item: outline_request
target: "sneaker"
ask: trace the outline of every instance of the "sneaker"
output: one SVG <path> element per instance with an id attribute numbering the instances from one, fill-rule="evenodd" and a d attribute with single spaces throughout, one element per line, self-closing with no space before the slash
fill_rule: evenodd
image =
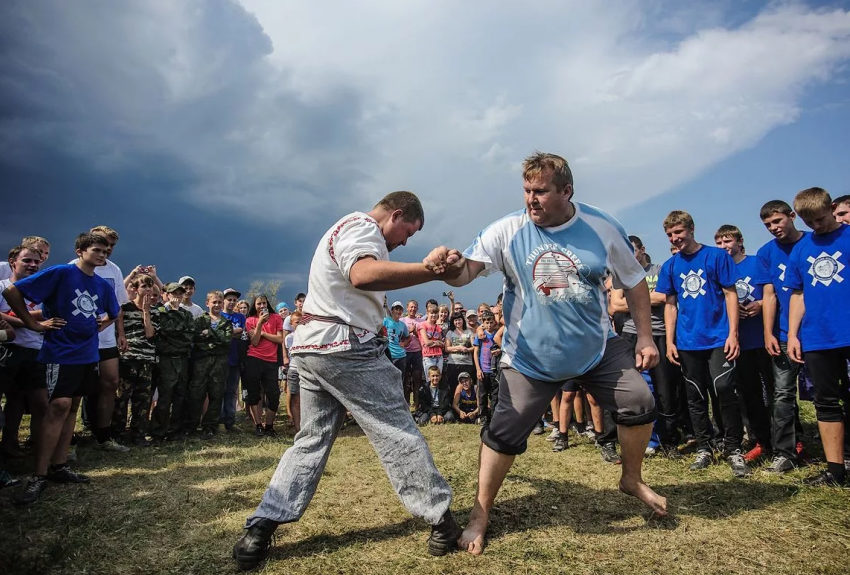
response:
<path id="1" fill-rule="evenodd" d="M 462 529 L 453 517 L 450 511 L 447 511 L 437 525 L 432 526 L 432 530 L 427 542 L 428 546 L 428 553 L 433 556 L 442 556 L 457 549 L 457 541 L 460 537 L 462 533 Z"/>
<path id="2" fill-rule="evenodd" d="M 593 428 L 586 428 L 585 431 L 580 434 L 582 436 L 592 441 L 595 441 L 597 436 L 596 433 Z"/>
<path id="3" fill-rule="evenodd" d="M 569 447 L 567 439 L 565 435 L 562 435 L 557 438 L 554 441 L 552 449 L 553 452 L 559 452 L 563 451 Z"/>
<path id="4" fill-rule="evenodd" d="M 538 421 L 535 425 L 532 432 L 533 435 L 541 435 L 544 433 L 544 429 L 542 421 Z"/>
<path id="5" fill-rule="evenodd" d="M 69 465 L 65 464 L 54 469 L 47 475 L 46 480 L 58 483 L 62 483 L 79 484 L 88 483 L 92 480 L 88 476 L 74 472 Z"/>
<path id="6" fill-rule="evenodd" d="M 782 455 L 776 455 L 768 467 L 764 468 L 766 472 L 776 474 L 783 474 L 794 469 L 795 467 L 794 463 L 789 458 Z"/>
<path id="7" fill-rule="evenodd" d="M 76 445 L 71 444 L 73 445 L 70 445 L 68 450 L 67 461 L 70 462 L 76 462 L 78 459 L 76 448 Z"/>
<path id="8" fill-rule="evenodd" d="M 842 483 L 838 481 L 836 477 L 828 470 L 825 470 L 817 475 L 811 476 L 803 480 L 803 484 L 810 486 L 842 487 Z"/>
<path id="9" fill-rule="evenodd" d="M 209 428 L 206 428 L 202 430 L 200 437 L 203 440 L 210 440 L 214 438 L 215 437 L 215 433 L 213 429 Z"/>
<path id="10" fill-rule="evenodd" d="M 17 486 L 21 484 L 21 479 L 13 478 L 7 471 L 3 470 L 0 473 L 0 489 L 4 488 L 13 487 Z"/>
<path id="11" fill-rule="evenodd" d="M 557 441 L 555 440 L 562 436 L 561 435 L 560 431 L 556 428 L 557 429 L 553 429 L 551 433 L 546 437 L 546 440 L 552 442 Z"/>
<path id="12" fill-rule="evenodd" d="M 651 457 L 655 456 L 658 452 L 658 449 L 654 447 L 648 446 L 647 446 L 645 450 L 645 457 Z"/>
<path id="13" fill-rule="evenodd" d="M 617 452 L 616 444 L 612 442 L 606 443 L 601 446 L 601 456 L 603 461 L 607 463 L 616 464 L 620 464 L 621 462 L 620 458 Z"/>
<path id="14" fill-rule="evenodd" d="M 681 454 L 686 454 L 691 453 L 697 450 L 698 443 L 696 439 L 692 437 L 688 437 L 690 438 L 686 438 L 685 443 L 681 446 L 678 449 Z"/>
<path id="15" fill-rule="evenodd" d="M 694 471 L 705 469 L 709 467 L 713 462 L 713 457 L 711 452 L 707 450 L 701 450 L 697 452 L 694 462 L 690 465 L 689 470 Z"/>
<path id="16" fill-rule="evenodd" d="M 235 430 L 235 424 L 233 423 L 225 423 L 225 430 L 229 432 L 231 432 Z"/>
<path id="17" fill-rule="evenodd" d="M 675 460 L 680 460 L 684 458 L 684 457 L 679 451 L 676 445 L 672 444 L 673 445 L 664 445 L 660 446 L 660 453 L 668 459 Z"/>
<path id="18" fill-rule="evenodd" d="M 743 452 L 737 448 L 736 450 L 732 451 L 727 458 L 731 469 L 734 476 L 740 478 L 750 476 L 752 472 L 745 460 Z"/>
<path id="19" fill-rule="evenodd" d="M 279 524 L 268 519 L 261 519 L 249 528 L 245 534 L 234 546 L 232 556 L 235 560 L 239 569 L 244 571 L 255 569 L 265 559 L 272 544 L 275 531 Z"/>
<path id="20" fill-rule="evenodd" d="M 130 448 L 122 445 L 113 439 L 110 439 L 101 443 L 96 441 L 94 445 L 96 449 L 103 451 L 119 453 L 126 453 L 130 451 Z"/>
<path id="21" fill-rule="evenodd" d="M 16 505 L 25 505 L 33 503 L 37 501 L 42 493 L 47 487 L 47 479 L 43 476 L 32 476 L 27 481 L 23 488 L 14 501 Z"/>
<path id="22" fill-rule="evenodd" d="M 257 437 L 262 437 L 264 434 L 263 426 L 261 424 L 257 424 L 255 428 L 255 433 L 253 434 Z"/>
<path id="23" fill-rule="evenodd" d="M 767 451 L 761 443 L 756 443 L 756 445 L 751 449 L 743 456 L 746 463 L 751 463 L 767 455 Z"/>

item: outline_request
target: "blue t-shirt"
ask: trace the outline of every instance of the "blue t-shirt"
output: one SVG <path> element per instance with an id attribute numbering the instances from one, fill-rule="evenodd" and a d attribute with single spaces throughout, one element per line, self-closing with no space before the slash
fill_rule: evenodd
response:
<path id="1" fill-rule="evenodd" d="M 238 312 L 229 313 L 222 311 L 221 315 L 232 323 L 233 328 L 239 328 L 243 329 L 243 337 L 246 321 L 246 316 Z M 231 341 L 230 349 L 228 355 L 228 366 L 236 366 L 240 365 L 239 348 L 239 339 L 234 338 Z"/>
<path id="2" fill-rule="evenodd" d="M 504 274 L 503 311 L 506 326 L 501 362 L 527 376 L 549 382 L 558 382 L 580 376 L 596 366 L 604 354 L 609 337 L 613 336 L 607 312 L 607 291 L 603 282 L 611 274 L 615 289 L 632 289 L 645 278 L 646 273 L 634 256 L 633 248 L 621 225 L 605 212 L 583 203 L 573 202 L 576 210 L 575 216 L 560 226 L 537 227 L 524 209 L 505 216 L 482 231 L 464 254 L 466 258 L 484 264 L 483 276 L 499 271 Z"/>
<path id="3" fill-rule="evenodd" d="M 740 277 L 736 283 L 736 288 L 739 304 L 746 304 L 763 300 L 763 285 L 769 282 L 758 257 L 746 256 L 736 265 L 737 272 Z M 743 318 L 739 320 L 739 343 L 742 350 L 760 349 L 764 347 L 764 329 L 762 316 L 760 312 L 756 317 Z"/>
<path id="4" fill-rule="evenodd" d="M 389 317 L 383 318 L 383 325 L 386 329 L 390 353 L 393 359 L 400 359 L 406 357 L 406 350 L 401 346 L 400 341 L 408 337 L 409 331 L 406 325 L 403 321 L 395 321 Z"/>
<path id="5" fill-rule="evenodd" d="M 757 256 L 762 267 L 761 277 L 772 283 L 776 295 L 777 305 L 774 333 L 778 331 L 779 342 L 787 342 L 789 310 L 791 291 L 785 284 L 786 271 L 792 251 L 799 241 L 792 243 L 781 243 L 774 239 L 767 243 L 758 250 Z M 802 240 L 810 232 L 803 232 Z"/>
<path id="6" fill-rule="evenodd" d="M 729 334 L 729 325 L 723 288 L 735 286 L 739 276 L 733 259 L 724 249 L 702 245 L 697 251 L 688 255 L 678 253 L 663 263 L 656 288 L 656 292 L 678 296 L 678 314 L 676 326 L 676 347 L 682 350 L 702 350 L 723 347 Z"/>
<path id="7" fill-rule="evenodd" d="M 64 264 L 48 268 L 15 283 L 15 287 L 30 301 L 42 304 L 45 319 L 56 317 L 64 319 L 67 323 L 60 330 L 46 330 L 43 344 L 37 359 L 40 363 L 67 365 L 98 363 L 98 318 L 105 314 L 112 318 L 118 318 L 119 306 L 112 285 L 97 275 L 88 276 L 74 264 Z"/>
<path id="8" fill-rule="evenodd" d="M 786 275 L 785 286 L 792 290 L 802 290 L 805 310 L 799 335 L 803 351 L 815 351 L 850 346 L 850 278 L 850 270 L 846 270 L 850 262 L 850 226 L 842 225 L 835 231 L 823 235 L 809 234 L 797 243 L 791 253 Z"/>

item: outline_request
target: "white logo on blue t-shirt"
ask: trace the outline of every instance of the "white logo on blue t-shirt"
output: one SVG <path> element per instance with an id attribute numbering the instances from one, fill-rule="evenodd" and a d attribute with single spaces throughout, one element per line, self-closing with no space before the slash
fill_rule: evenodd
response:
<path id="1" fill-rule="evenodd" d="M 819 282 L 829 287 L 833 280 L 840 284 L 844 279 L 838 274 L 846 267 L 837 259 L 843 254 L 837 250 L 834 254 L 830 255 L 825 252 L 821 252 L 817 258 L 811 256 L 807 257 L 807 261 L 811 264 L 808 273 L 813 277 L 812 282 L 813 287 Z"/>
<path id="2" fill-rule="evenodd" d="M 755 301 L 755 297 L 752 295 L 755 288 L 750 283 L 752 278 L 748 276 L 743 279 L 737 280 L 735 286 L 739 303 L 749 303 Z"/>
<path id="3" fill-rule="evenodd" d="M 591 299 L 591 293 L 594 288 L 586 279 L 590 272 L 588 266 L 584 265 L 576 254 L 570 250 L 558 251 L 550 250 L 542 253 L 534 260 L 532 271 L 532 278 L 536 296 L 539 302 L 545 305 L 566 301 L 576 303 L 588 303 Z"/>
<path id="4" fill-rule="evenodd" d="M 779 263 L 777 267 L 781 270 L 780 274 L 779 274 L 778 278 L 781 282 L 785 282 L 786 264 L 782 263 Z M 784 286 L 783 285 L 782 290 L 788 292 L 789 288 Z"/>
<path id="5" fill-rule="evenodd" d="M 88 291 L 88 290 L 81 292 L 77 289 L 75 292 L 77 296 L 71 303 L 75 308 L 72 312 L 72 315 L 76 316 L 82 314 L 87 318 L 97 315 L 97 303 L 98 295 L 91 296 Z"/>
<path id="6" fill-rule="evenodd" d="M 692 269 L 686 274 L 680 272 L 680 278 L 683 280 L 681 286 L 683 290 L 683 297 L 686 298 L 689 296 L 695 299 L 701 295 L 706 295 L 704 288 L 706 281 L 703 276 L 704 270 L 700 268 L 696 273 Z"/>

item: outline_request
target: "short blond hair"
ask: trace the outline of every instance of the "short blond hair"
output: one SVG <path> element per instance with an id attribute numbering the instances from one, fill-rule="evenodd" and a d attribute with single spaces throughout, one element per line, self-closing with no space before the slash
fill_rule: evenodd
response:
<path id="1" fill-rule="evenodd" d="M 90 233 L 102 235 L 115 240 L 115 242 L 119 241 L 119 235 L 117 231 L 110 227 L 105 225 L 100 225 L 91 229 Z"/>
<path id="2" fill-rule="evenodd" d="M 694 229 L 694 221 L 692 217 L 688 212 L 680 210 L 674 210 L 667 215 L 663 222 L 663 226 L 665 230 L 678 225 L 681 225 L 689 229 Z"/>
<path id="3" fill-rule="evenodd" d="M 831 196 L 825 189 L 818 187 L 813 187 L 800 191 L 795 197 L 793 203 L 795 211 L 803 218 L 808 218 L 823 210 L 833 211 L 833 204 Z"/>
<path id="4" fill-rule="evenodd" d="M 50 243 L 44 237 L 38 236 L 26 236 L 21 241 L 21 245 L 29 247 L 31 246 L 35 246 L 39 244 L 43 244 L 50 247 Z"/>
<path id="5" fill-rule="evenodd" d="M 526 158 L 523 162 L 523 177 L 526 182 L 540 177 L 546 170 L 552 170 L 552 181 L 559 190 L 563 188 L 567 185 L 573 186 L 573 177 L 569 166 L 567 160 L 554 154 L 535 151 L 532 155 Z"/>
<path id="6" fill-rule="evenodd" d="M 428 368 L 428 374 L 429 376 L 433 373 L 441 374 L 439 367 L 433 365 Z"/>
<path id="7" fill-rule="evenodd" d="M 215 297 L 219 297 L 224 298 L 224 295 L 222 291 L 218 290 L 214 290 L 207 293 L 205 302 L 206 301 L 207 303 L 211 298 Z"/>

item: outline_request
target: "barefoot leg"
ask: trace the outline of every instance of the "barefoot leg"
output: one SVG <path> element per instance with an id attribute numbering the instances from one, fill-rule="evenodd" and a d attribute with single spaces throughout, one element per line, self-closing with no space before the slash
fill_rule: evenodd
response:
<path id="1" fill-rule="evenodd" d="M 657 516 L 667 516 L 667 502 L 665 498 L 657 494 L 648 486 L 642 480 L 641 470 L 644 452 L 648 444 L 652 431 L 652 424 L 630 427 L 618 426 L 618 432 L 621 448 L 622 476 L 618 487 L 622 492 L 637 498 L 644 502 Z"/>
<path id="2" fill-rule="evenodd" d="M 502 483 L 515 458 L 514 455 L 501 454 L 482 444 L 479 453 L 479 470 L 478 487 L 475 503 L 469 521 L 458 542 L 459 547 L 474 555 L 480 555 L 483 551 L 485 537 L 489 519 L 489 514 Z"/>

